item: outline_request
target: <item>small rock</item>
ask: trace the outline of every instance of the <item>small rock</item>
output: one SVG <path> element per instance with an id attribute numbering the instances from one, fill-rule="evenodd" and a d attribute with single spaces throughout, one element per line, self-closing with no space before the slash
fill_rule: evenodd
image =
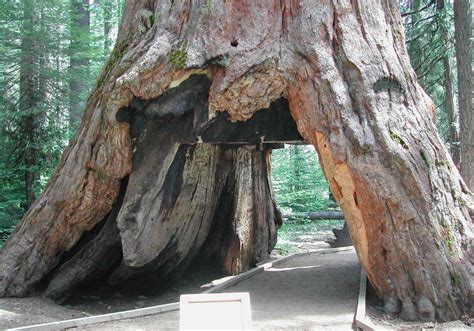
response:
<path id="1" fill-rule="evenodd" d="M 472 326 L 472 320 L 468 315 L 464 315 L 461 317 L 461 321 L 468 326 Z"/>
<path id="2" fill-rule="evenodd" d="M 136 301 L 135 308 L 143 308 L 145 306 L 145 302 L 141 301 L 138 301 L 137 303 Z"/>
<path id="3" fill-rule="evenodd" d="M 136 298 L 140 299 L 144 300 L 142 299 L 147 299 L 147 297 L 143 295 L 140 295 Z"/>
<path id="4" fill-rule="evenodd" d="M 389 314 L 391 315 L 396 314 L 400 311 L 400 303 L 398 299 L 396 297 L 392 296 L 388 296 L 384 298 L 384 311 Z"/>
<path id="5" fill-rule="evenodd" d="M 419 299 L 417 304 L 418 308 L 419 316 L 422 321 L 434 321 L 435 319 L 435 310 L 434 306 L 429 298 L 425 296 L 421 296 Z"/>
<path id="6" fill-rule="evenodd" d="M 432 322 L 427 322 L 429 323 L 424 323 L 423 326 L 423 328 L 430 329 L 435 328 L 435 324 Z"/>

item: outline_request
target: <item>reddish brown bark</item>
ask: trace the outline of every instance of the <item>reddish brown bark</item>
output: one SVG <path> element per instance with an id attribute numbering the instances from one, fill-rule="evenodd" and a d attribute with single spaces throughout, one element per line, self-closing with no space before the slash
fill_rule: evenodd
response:
<path id="1" fill-rule="evenodd" d="M 417 83 L 407 55 L 396 1 L 289 1 L 169 2 L 143 0 L 127 2 L 117 44 L 89 102 L 82 126 L 50 184 L 25 217 L 14 236 L 8 241 L 0 258 L 4 267 L 0 272 L 0 295 L 23 295 L 54 267 L 62 253 L 72 248 L 84 231 L 93 227 L 106 215 L 118 193 L 120 179 L 136 169 L 127 123 L 116 121 L 117 112 L 137 99 L 152 100 L 186 81 L 193 74 L 206 74 L 211 81 L 208 100 L 207 120 L 225 110 L 233 121 L 246 120 L 278 98 L 286 98 L 301 135 L 316 147 L 324 171 L 334 195 L 344 213 L 360 261 L 377 291 L 385 300 L 387 311 L 401 313 L 404 319 L 450 320 L 468 312 L 472 301 L 473 254 L 472 250 L 473 226 L 470 214 L 473 210 L 473 199 L 442 144 L 431 120 L 432 103 Z M 122 208 L 118 220 L 124 255 L 123 269 L 139 267 L 155 259 L 156 250 L 147 256 L 136 254 L 144 243 L 126 231 L 127 209 Z M 129 218 L 132 224 L 149 227 L 138 215 Z M 165 156 L 175 149 L 167 146 L 159 149 Z M 192 89 L 181 88 L 184 101 Z M 211 158 L 201 164 L 208 169 L 213 163 Z M 164 174 L 171 167 L 169 163 L 162 163 Z M 247 202 L 236 200 L 239 205 L 252 204 L 246 197 Z M 159 180 L 160 174 L 154 174 L 150 180 Z M 239 197 L 239 190 L 234 187 L 232 193 Z M 241 248 L 250 243 L 244 238 Z M 232 247 L 234 241 L 223 241 Z M 132 195 L 141 199 L 145 194 Z"/>

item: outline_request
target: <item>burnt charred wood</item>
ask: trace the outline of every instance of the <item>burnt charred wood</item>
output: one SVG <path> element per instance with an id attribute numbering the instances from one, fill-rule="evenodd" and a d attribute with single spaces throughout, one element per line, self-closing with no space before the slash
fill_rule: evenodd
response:
<path id="1" fill-rule="evenodd" d="M 304 140 L 299 133 L 295 123 L 289 111 L 288 101 L 283 98 L 271 103 L 269 108 L 260 110 L 252 117 L 244 122 L 230 122 L 228 114 L 224 113 L 219 114 L 217 118 L 210 122 L 199 134 L 199 141 L 205 143 L 220 143 L 250 145 L 257 145 L 263 143 L 304 143 Z"/>
<path id="2" fill-rule="evenodd" d="M 219 204 L 212 225 L 211 234 L 206 241 L 201 257 L 209 256 L 220 264 L 224 271 L 231 274 L 237 274 L 245 271 L 266 259 L 276 243 L 277 237 L 277 229 L 282 225 L 282 219 L 272 195 L 271 189 L 269 185 L 267 169 L 269 160 L 269 152 L 262 152 L 250 147 L 245 148 L 227 148 L 222 156 L 224 163 L 231 166 L 231 170 L 226 177 L 220 176 L 225 179 L 224 187 L 219 198 Z M 233 163 L 228 160 L 235 160 Z"/>
<path id="3" fill-rule="evenodd" d="M 270 191 L 266 173 L 268 153 L 251 148 L 236 148 L 200 144 L 198 145 L 181 145 L 170 166 L 161 166 L 160 169 L 169 169 L 167 174 L 156 178 L 164 177 L 163 183 L 138 181 L 131 173 L 129 188 L 118 220 L 123 244 L 124 259 L 119 267 L 110 276 L 109 283 L 115 285 L 130 279 L 146 279 L 157 283 L 166 279 L 166 275 L 177 270 L 190 263 L 206 241 L 215 244 L 214 248 L 220 255 L 215 260 L 219 262 L 225 272 L 234 274 L 245 271 L 266 258 L 276 243 L 276 229 L 281 220 L 274 214 L 275 204 Z M 167 178 L 181 177 L 178 181 L 167 181 Z M 148 173 L 142 170 L 136 173 L 142 175 Z M 176 172 L 177 167 L 182 170 Z M 132 183 L 137 183 L 136 188 Z"/>
<path id="4" fill-rule="evenodd" d="M 298 131 L 296 124 L 289 111 L 288 101 L 282 98 L 272 102 L 268 108 L 260 110 L 251 118 L 244 122 L 231 121 L 229 114 L 223 113 L 218 114 L 216 118 L 209 120 L 208 115 L 208 90 L 211 82 L 205 75 L 192 75 L 189 79 L 182 83 L 181 87 L 172 89 L 158 98 L 153 100 L 134 99 L 128 108 L 123 109 L 117 113 L 117 120 L 131 122 L 132 116 L 136 125 L 132 125 L 131 133 L 132 137 L 140 135 L 136 132 L 144 131 L 142 125 L 135 122 L 145 122 L 149 119 L 166 116 L 181 116 L 189 112 L 193 112 L 193 123 L 192 130 L 186 131 L 187 135 L 181 136 L 176 141 L 181 144 L 207 143 L 218 144 L 253 145 L 287 143 L 306 143 Z"/>

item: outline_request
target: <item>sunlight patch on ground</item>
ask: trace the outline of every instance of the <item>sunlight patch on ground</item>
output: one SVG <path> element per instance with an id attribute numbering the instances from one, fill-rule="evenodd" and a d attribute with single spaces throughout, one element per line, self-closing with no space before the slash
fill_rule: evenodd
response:
<path id="1" fill-rule="evenodd" d="M 321 265 L 318 265 L 314 266 L 305 266 L 297 267 L 279 268 L 271 268 L 265 270 L 267 271 L 275 272 L 290 271 L 300 269 L 310 269 L 317 268 L 321 267 Z"/>
<path id="2" fill-rule="evenodd" d="M 236 276 L 228 276 L 226 277 L 220 278 L 212 281 L 209 283 L 202 285 L 201 288 L 208 288 L 216 286 L 221 284 L 235 277 Z"/>
<path id="3" fill-rule="evenodd" d="M 5 310 L 0 309 L 0 317 L 3 319 L 7 319 L 12 318 L 19 315 L 20 314 L 16 313 Z"/>

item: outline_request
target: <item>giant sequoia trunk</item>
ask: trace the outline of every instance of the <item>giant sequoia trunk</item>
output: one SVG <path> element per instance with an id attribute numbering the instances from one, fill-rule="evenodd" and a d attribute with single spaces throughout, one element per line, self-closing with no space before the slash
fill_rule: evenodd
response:
<path id="1" fill-rule="evenodd" d="M 316 147 L 322 167 L 335 197 L 343 211 L 361 263 L 390 312 L 401 312 L 403 319 L 452 319 L 468 312 L 472 301 L 473 254 L 472 193 L 468 190 L 440 140 L 432 120 L 433 104 L 417 83 L 406 52 L 396 0 L 376 1 L 163 1 L 136 0 L 127 2 L 116 46 L 90 98 L 80 129 L 43 195 L 32 206 L 1 254 L 0 296 L 24 296 L 42 280 L 47 284 L 46 294 L 54 298 L 91 277 L 101 277 L 114 284 L 128 279 L 163 278 L 190 263 L 199 250 L 216 260 L 229 272 L 241 272 L 265 257 L 275 242 L 275 229 L 280 219 L 273 203 L 267 177 L 268 150 L 280 142 L 302 140 L 295 131 L 290 112 L 302 137 Z"/>

